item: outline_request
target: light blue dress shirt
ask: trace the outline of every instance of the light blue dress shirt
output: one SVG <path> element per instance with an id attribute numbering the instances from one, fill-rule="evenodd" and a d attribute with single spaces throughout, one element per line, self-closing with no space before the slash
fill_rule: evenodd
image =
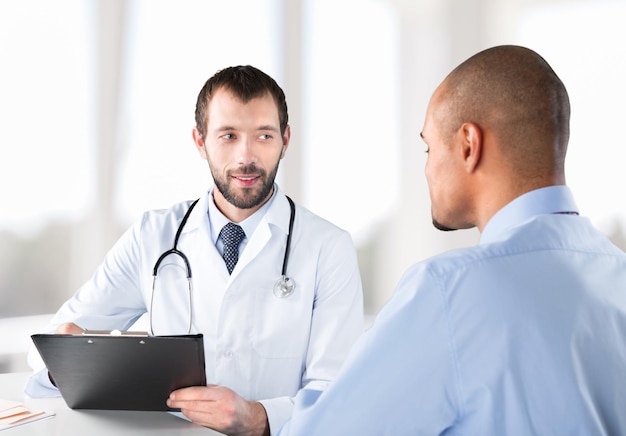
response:
<path id="1" fill-rule="evenodd" d="M 586 217 L 560 213 L 578 210 L 567 186 L 555 186 L 526 193 L 499 211 L 484 229 L 479 246 L 452 251 L 412 266 L 402 279 L 393 297 L 354 348 L 335 381 L 324 391 L 303 390 L 298 394 L 292 418 L 279 435 L 588 435 L 626 435 L 626 255 L 592 226 Z"/>

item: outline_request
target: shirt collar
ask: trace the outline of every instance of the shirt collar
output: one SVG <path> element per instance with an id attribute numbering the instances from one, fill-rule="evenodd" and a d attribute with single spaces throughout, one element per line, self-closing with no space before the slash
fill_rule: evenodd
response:
<path id="1" fill-rule="evenodd" d="M 217 207 L 214 201 L 213 194 L 214 186 L 209 190 L 208 215 L 212 242 L 216 244 L 221 229 L 230 221 Z M 241 226 L 246 236 L 242 242 L 245 243 L 254 232 L 259 223 L 270 207 L 276 196 L 278 190 L 276 184 L 274 184 L 273 193 L 269 200 L 258 210 L 249 217 L 237 224 Z"/>
<path id="2" fill-rule="evenodd" d="M 558 185 L 537 189 L 526 193 L 518 197 L 499 210 L 488 222 L 481 233 L 480 240 L 481 244 L 495 241 L 505 230 L 538 215 L 568 212 L 579 212 L 570 189 L 564 185 Z"/>

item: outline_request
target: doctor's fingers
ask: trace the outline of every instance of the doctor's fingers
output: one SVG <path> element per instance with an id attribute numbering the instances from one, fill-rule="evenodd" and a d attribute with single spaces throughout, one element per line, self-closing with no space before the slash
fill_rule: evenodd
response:
<path id="1" fill-rule="evenodd" d="M 229 434 L 237 422 L 237 407 L 235 397 L 218 395 L 214 399 L 212 389 L 206 389 L 184 388 L 185 392 L 174 392 L 167 401 L 168 407 L 180 409 L 182 413 L 194 423 L 214 429 Z"/>
<path id="2" fill-rule="evenodd" d="M 175 402 L 191 402 L 198 401 L 203 402 L 207 401 L 228 403 L 232 403 L 236 401 L 238 396 L 235 392 L 228 388 L 216 385 L 208 385 L 206 386 L 196 386 L 178 389 L 170 393 L 169 399 Z"/>
<path id="3" fill-rule="evenodd" d="M 85 330 L 74 323 L 65 323 L 58 326 L 55 332 L 57 334 L 82 334 Z"/>

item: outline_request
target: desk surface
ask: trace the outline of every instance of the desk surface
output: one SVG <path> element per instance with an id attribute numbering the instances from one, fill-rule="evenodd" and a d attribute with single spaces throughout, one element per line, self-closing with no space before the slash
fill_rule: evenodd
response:
<path id="1" fill-rule="evenodd" d="M 47 410 L 54 411 L 57 416 L 15 427 L 1 434 L 8 436 L 29 435 L 41 435 L 52 436 L 56 435 L 89 434 L 90 436 L 131 435 L 183 435 L 202 434 L 206 436 L 222 434 L 192 423 L 166 412 L 127 411 L 85 410 L 73 410 L 69 408 L 61 397 L 54 398 L 32 399 L 22 392 L 30 373 L 25 373 L 0 374 L 0 399 L 19 401 L 32 410 Z"/>

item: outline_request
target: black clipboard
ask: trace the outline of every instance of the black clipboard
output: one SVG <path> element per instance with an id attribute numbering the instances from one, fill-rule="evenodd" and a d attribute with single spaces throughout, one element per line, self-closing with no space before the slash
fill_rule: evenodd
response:
<path id="1" fill-rule="evenodd" d="M 124 334 L 120 335 L 98 334 L 68 335 L 50 334 L 36 334 L 31 337 L 51 376 L 68 406 L 73 409 L 172 411 L 165 403 L 171 391 L 185 387 L 206 385 L 205 363 L 203 341 L 203 335 L 155 336 Z"/>

